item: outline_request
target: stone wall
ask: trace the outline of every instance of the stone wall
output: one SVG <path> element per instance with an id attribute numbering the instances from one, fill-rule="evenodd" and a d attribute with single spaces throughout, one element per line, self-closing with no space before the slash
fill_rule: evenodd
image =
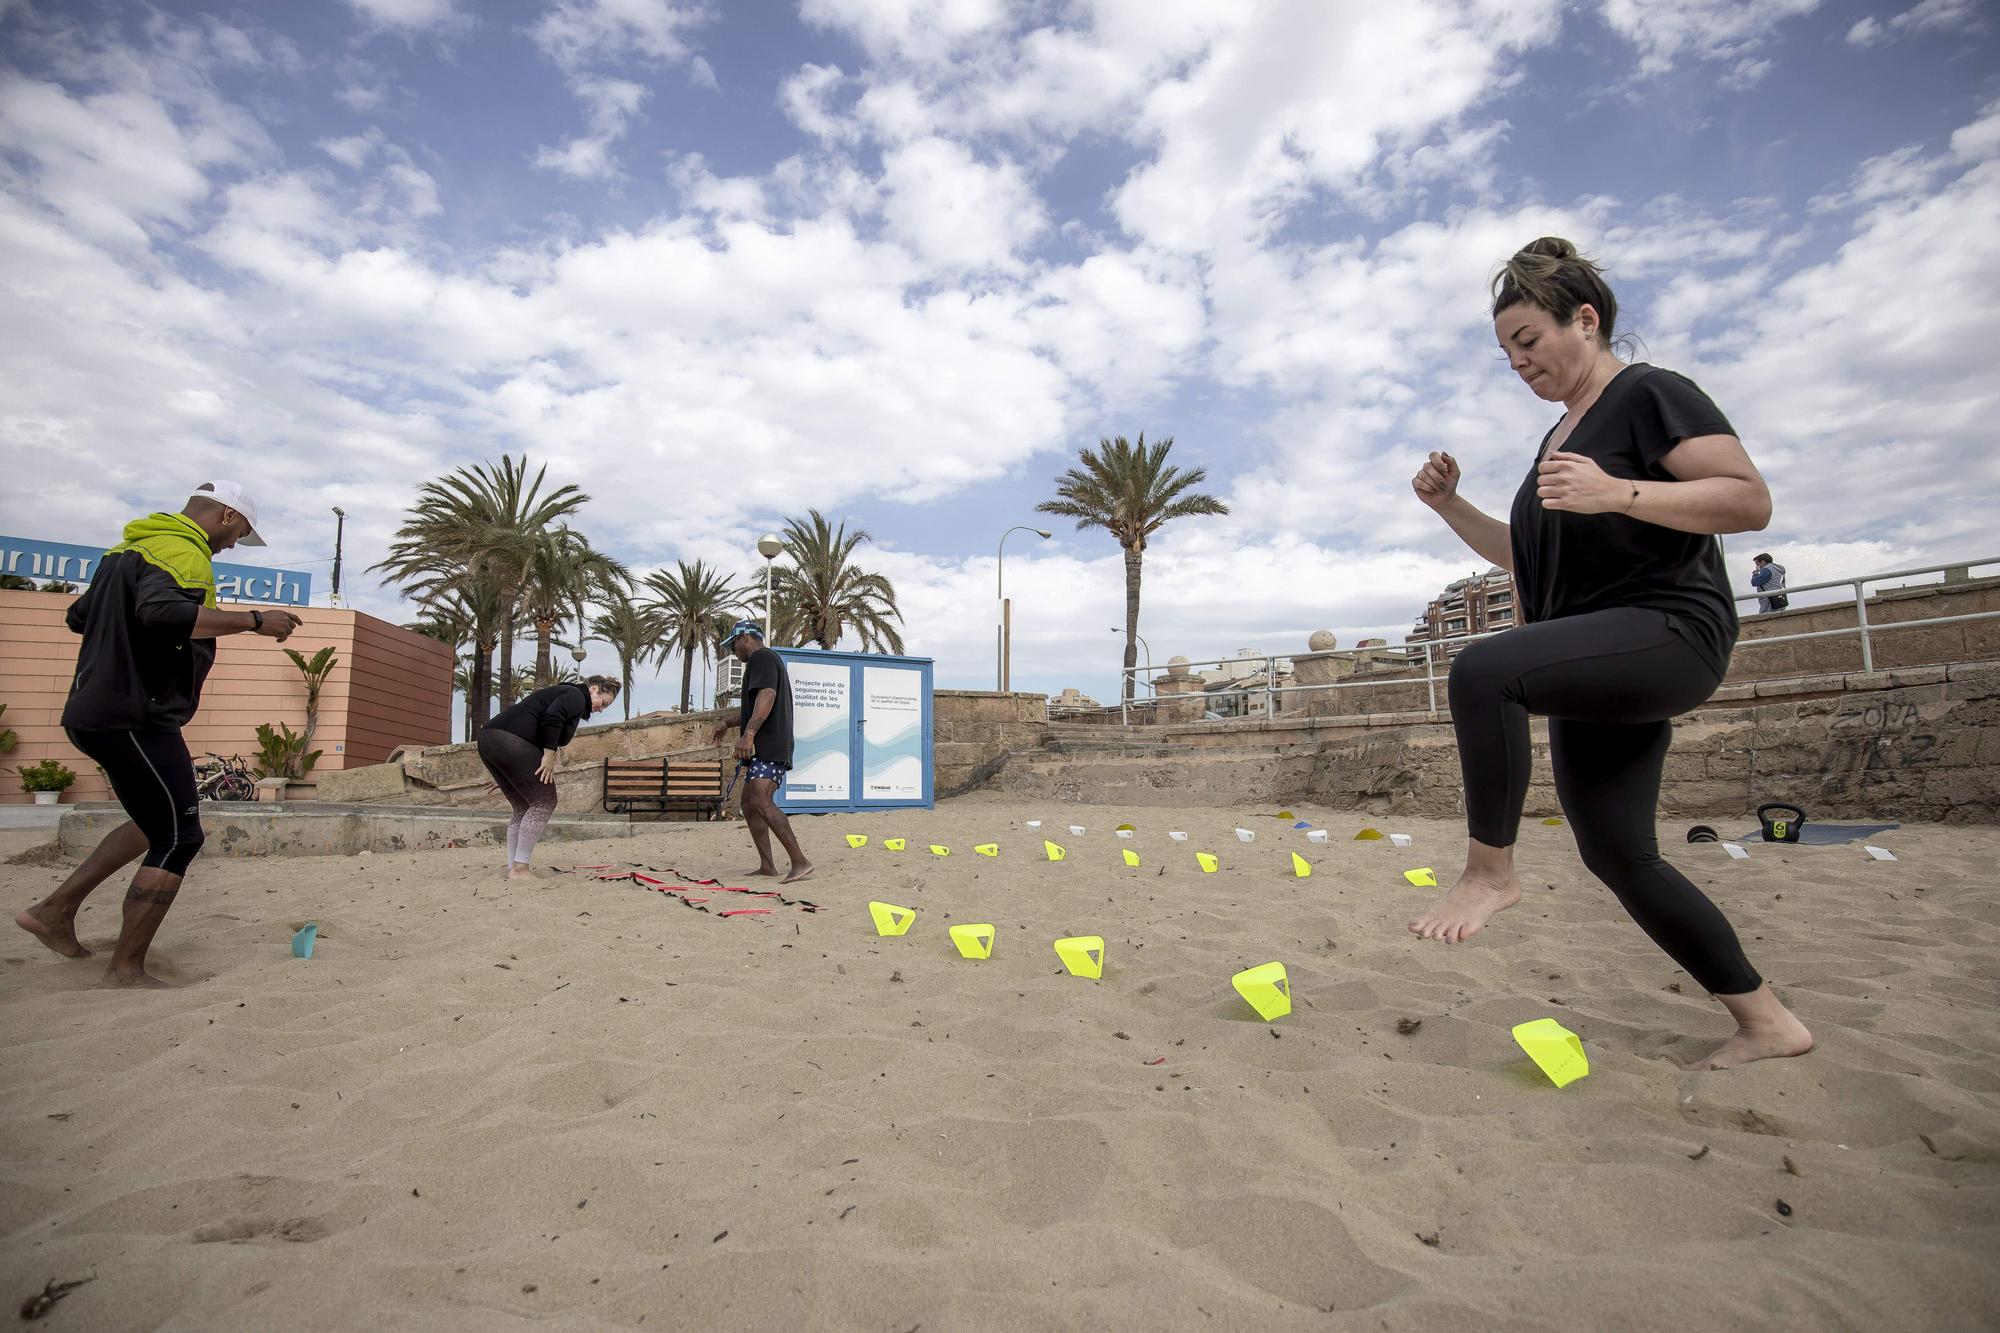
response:
<path id="1" fill-rule="evenodd" d="M 939 690 L 934 692 L 935 790 L 939 797 L 961 794 L 979 785 L 1010 751 L 1042 745 L 1048 734 L 1047 698 L 1043 694 Z"/>
<path id="2" fill-rule="evenodd" d="M 1678 720 L 1660 797 L 1663 828 L 1674 819 L 1742 818 L 1769 800 L 1796 803 L 1815 819 L 1874 819 L 1903 822 L 2000 823 L 2000 664 L 1982 663 L 1815 677 L 1724 688 L 1731 696 Z M 992 788 L 1045 798 L 1147 805 L 1308 803 L 1379 814 L 1402 813 L 1446 817 L 1462 813 L 1458 756 L 1451 726 L 1419 718 L 1337 736 L 1331 726 L 1282 720 L 1261 728 L 1262 751 L 1220 745 L 1089 746 L 1060 740 L 1048 751 L 1016 756 L 996 773 Z M 1536 758 L 1526 813 L 1535 818 L 1559 812 L 1549 770 L 1546 724 L 1537 721 L 1530 730 Z"/>

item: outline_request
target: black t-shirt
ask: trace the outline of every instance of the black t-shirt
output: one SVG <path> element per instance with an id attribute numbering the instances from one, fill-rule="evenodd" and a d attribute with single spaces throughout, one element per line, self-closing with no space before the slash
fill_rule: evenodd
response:
<path id="1" fill-rule="evenodd" d="M 1525 621 L 1544 621 L 1617 607 L 1651 608 L 1668 613 L 1671 625 L 1721 676 L 1739 632 L 1718 537 L 1679 532 L 1616 513 L 1592 514 L 1545 510 L 1537 493 L 1540 450 L 1515 498 L 1510 517 L 1515 582 Z M 1676 481 L 1661 463 L 1683 439 L 1736 432 L 1719 408 L 1691 380 L 1671 371 L 1636 362 L 1617 373 L 1577 424 L 1562 450 L 1591 457 L 1609 476 L 1633 480 Z"/>
<path id="2" fill-rule="evenodd" d="M 571 742 L 582 719 L 591 713 L 591 699 L 586 685 L 569 682 L 545 687 L 528 694 L 490 719 L 484 726 L 515 734 L 545 750 L 561 749 Z"/>
<path id="3" fill-rule="evenodd" d="M 789 769 L 793 759 L 793 702 L 788 673 L 781 657 L 767 646 L 754 652 L 745 663 L 738 727 L 747 727 L 755 705 L 757 692 L 772 689 L 776 696 L 768 716 L 754 738 L 756 758 Z"/>

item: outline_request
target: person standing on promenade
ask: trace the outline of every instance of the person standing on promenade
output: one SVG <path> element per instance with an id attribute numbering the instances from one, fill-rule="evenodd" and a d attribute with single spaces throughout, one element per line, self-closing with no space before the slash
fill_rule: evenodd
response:
<path id="1" fill-rule="evenodd" d="M 254 500 L 235 482 L 214 481 L 197 488 L 179 514 L 155 513 L 127 524 L 123 541 L 103 554 L 90 585 L 67 610 L 68 627 L 83 638 L 62 722 L 71 744 L 101 767 L 128 820 L 112 830 L 52 895 L 16 915 L 16 923 L 61 956 L 79 958 L 92 955 L 75 936 L 75 916 L 89 894 L 132 860 L 143 858 L 125 897 L 121 928 L 103 985 L 126 987 L 167 987 L 144 969 L 149 947 L 204 840 L 192 759 L 180 733 L 197 710 L 220 636 L 249 632 L 284 642 L 301 622 L 288 610 L 218 610 L 212 556 L 239 544 L 261 546 Z"/>
<path id="2" fill-rule="evenodd" d="M 1524 624 L 1468 647 L 1453 662 L 1448 689 L 1462 766 L 1469 835 L 1467 867 L 1444 899 L 1408 927 L 1424 939 L 1462 943 L 1522 896 L 1512 857 L 1530 775 L 1529 714 L 1547 716 L 1556 789 L 1584 862 L 1659 946 L 1729 1010 L 1738 1030 L 1700 1064 L 1716 1069 L 1809 1051 L 1813 1037 L 1752 967 L 1722 911 L 1659 854 L 1656 835 L 1658 793 L 1674 718 L 1702 704 L 1721 682 L 1739 630 L 1717 534 L 1763 529 L 1771 514 L 1770 492 L 1723 413 L 1692 381 L 1663 368 L 1622 362 L 1610 349 L 1618 306 L 1599 269 L 1566 240 L 1544 236 L 1516 254 L 1494 281 L 1494 332 L 1513 369 L 1536 396 L 1567 409 L 1545 438 L 1505 521 L 1485 515 L 1457 493 L 1461 470 L 1449 454 L 1433 453 L 1413 479 L 1413 489 L 1476 553 L 1513 572 Z"/>
<path id="3" fill-rule="evenodd" d="M 1761 553 L 1753 558 L 1752 587 L 1760 593 L 1758 604 L 1759 614 L 1788 609 L 1789 600 L 1786 594 L 1786 569 L 1775 563 L 1769 553 Z"/>

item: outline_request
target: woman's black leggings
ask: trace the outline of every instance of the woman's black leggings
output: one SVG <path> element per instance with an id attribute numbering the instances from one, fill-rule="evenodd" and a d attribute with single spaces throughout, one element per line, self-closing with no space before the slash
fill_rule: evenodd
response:
<path id="1" fill-rule="evenodd" d="M 1704 703 L 1720 682 L 1716 673 L 1671 627 L 1664 611 L 1620 608 L 1524 626 L 1466 647 L 1451 666 L 1449 697 L 1462 765 L 1470 837 L 1493 847 L 1511 847 L 1516 839 L 1530 776 L 1529 714 L 1548 716 L 1555 785 L 1587 868 L 1610 888 L 1640 927 L 1694 979 L 1714 994 L 1742 994 L 1762 985 L 1721 910 L 1658 853 L 1655 820 L 1664 760 L 1672 738 L 1671 718 Z"/>

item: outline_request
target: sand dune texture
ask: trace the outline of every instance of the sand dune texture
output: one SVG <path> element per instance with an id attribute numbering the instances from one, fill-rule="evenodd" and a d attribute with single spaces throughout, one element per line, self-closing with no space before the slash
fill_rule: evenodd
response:
<path id="1" fill-rule="evenodd" d="M 1751 954 L 1819 1035 L 1814 1055 L 1711 1075 L 1675 1065 L 1726 1036 L 1726 1020 L 1584 875 L 1566 829 L 1530 823 L 1522 840 L 1526 901 L 1462 947 L 1414 941 L 1403 924 L 1441 891 L 1405 884 L 1403 869 L 1431 864 L 1449 885 L 1462 833 L 1447 823 L 1394 821 L 1415 845 L 1349 842 L 1356 817 L 1297 810 L 1334 837 L 1319 847 L 1267 812 L 1022 806 L 974 796 L 929 812 L 800 820 L 820 873 L 800 890 L 825 909 L 720 919 L 635 887 L 559 876 L 507 887 L 490 849 L 347 858 L 200 862 L 155 951 L 173 994 L 95 992 L 99 962 L 64 962 L 13 933 L 0 948 L 3 1293 L 13 1303 L 79 1279 L 38 1326 L 54 1329 L 582 1328 L 771 1329 L 1975 1329 L 2000 1319 L 2000 831 L 1924 826 L 1877 836 L 1902 859 L 1876 863 L 1852 847 L 1670 848 L 1733 916 Z M 628 841 L 550 847 L 555 863 L 632 862 L 736 879 L 751 862 L 741 827 L 670 825 Z M 1593 1072 L 1558 1091 L 1512 1045 L 1511 1025 L 1547 1015 L 1582 1034 Z M 1288 965 L 1296 1011 L 1267 1026 L 1230 989 L 1232 972 L 1275 959 Z M 1106 938 L 1103 980 L 1066 975 L 1050 943 L 1072 933 Z M 17 907 L 58 882 L 62 866 L 6 865 L 0 875 Z M 946 929 L 970 921 L 999 927 L 990 961 L 960 960 Z M 918 909 L 908 936 L 877 938 L 864 905 L 872 897 Z M 108 950 L 121 888 L 108 886 L 81 920 L 85 941 Z M 291 958 L 288 937 L 306 919 L 321 925 L 316 956 Z M 1070 848 L 1060 865 L 1040 859 L 1043 832 Z M 1195 850 L 1219 853 L 1220 873 L 1199 873 Z"/>

